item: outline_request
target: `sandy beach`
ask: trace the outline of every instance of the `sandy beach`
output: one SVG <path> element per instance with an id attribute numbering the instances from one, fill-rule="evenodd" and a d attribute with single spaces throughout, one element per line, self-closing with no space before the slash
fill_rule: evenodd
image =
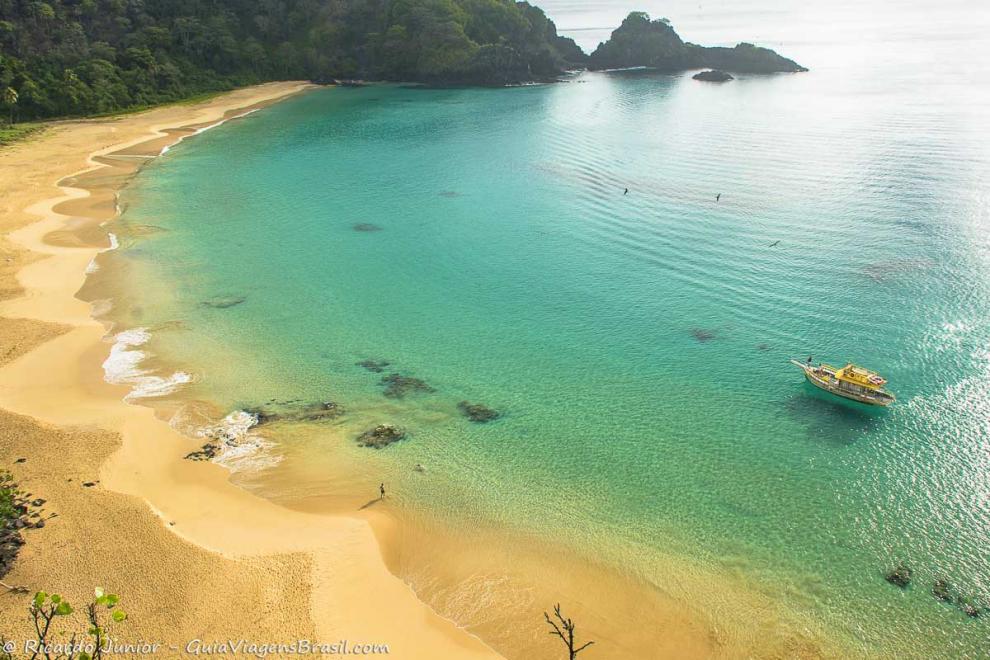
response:
<path id="1" fill-rule="evenodd" d="M 198 129 L 307 89 L 304 83 L 274 83 L 227 93 L 201 103 L 166 107 L 116 118 L 55 123 L 42 134 L 0 151 L 0 229 L 3 233 L 0 296 L 0 459 L 26 491 L 47 500 L 45 512 L 57 514 L 44 529 L 27 531 L 27 542 L 5 582 L 60 594 L 78 606 L 89 600 L 95 585 L 120 594 L 130 619 L 116 630 L 121 639 L 161 642 L 166 656 L 181 654 L 189 640 L 243 639 L 263 644 L 304 638 L 312 641 L 387 644 L 392 658 L 499 657 L 490 647 L 422 604 L 409 587 L 388 571 L 372 528 L 366 520 L 289 511 L 229 484 L 227 472 L 219 466 L 180 460 L 199 443 L 175 432 L 149 408 L 123 403 L 126 388 L 104 383 L 100 366 L 109 351 L 105 327 L 90 317 L 90 305 L 76 298 L 91 259 L 109 244 L 101 223 L 115 216 L 115 193 L 151 156 Z M 0 629 L 14 641 L 30 636 L 26 594 L 2 593 Z"/>

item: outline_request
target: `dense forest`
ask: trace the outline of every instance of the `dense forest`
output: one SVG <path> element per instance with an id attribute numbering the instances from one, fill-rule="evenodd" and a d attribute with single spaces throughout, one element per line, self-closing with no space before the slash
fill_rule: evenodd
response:
<path id="1" fill-rule="evenodd" d="M 665 19 L 656 20 L 634 11 L 589 58 L 571 39 L 559 36 L 555 26 L 537 6 L 512 0 L 0 0 L 0 107 L 6 120 L 101 114 L 160 103 L 269 80 L 300 79 L 327 81 L 340 78 L 452 84 L 498 85 L 552 79 L 566 69 L 587 66 L 597 69 L 642 66 L 668 71 L 707 67 L 754 74 L 805 69 L 770 50 L 742 43 L 734 48 L 706 48 L 682 41 Z"/>
<path id="2" fill-rule="evenodd" d="M 554 25 L 537 6 L 511 0 L 0 0 L 0 106 L 12 120 L 106 113 L 269 80 L 359 78 L 449 84 L 502 84 L 552 78 L 564 69 L 584 63 L 587 56 L 569 39 L 558 36 Z"/>

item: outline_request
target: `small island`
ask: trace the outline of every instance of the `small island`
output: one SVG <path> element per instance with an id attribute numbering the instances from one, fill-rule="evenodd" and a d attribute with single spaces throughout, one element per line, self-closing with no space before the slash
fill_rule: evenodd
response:
<path id="1" fill-rule="evenodd" d="M 692 78 L 700 81 L 720 83 L 734 80 L 734 77 L 730 74 L 724 71 L 718 70 L 706 70 L 695 74 Z"/>
<path id="2" fill-rule="evenodd" d="M 666 72 L 677 72 L 702 68 L 707 68 L 723 72 L 762 74 L 786 72 L 805 72 L 806 68 L 772 50 L 747 43 L 741 43 L 732 48 L 722 47 L 706 47 L 683 41 L 666 19 L 651 20 L 648 14 L 641 12 L 633 12 L 628 15 L 617 29 L 613 31 L 608 41 L 601 43 L 589 57 L 588 65 L 591 70 L 600 70 L 645 67 Z"/>

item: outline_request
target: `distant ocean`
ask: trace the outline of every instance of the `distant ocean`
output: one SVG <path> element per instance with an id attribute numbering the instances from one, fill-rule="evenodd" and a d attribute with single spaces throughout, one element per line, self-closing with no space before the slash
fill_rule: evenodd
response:
<path id="1" fill-rule="evenodd" d="M 852 655 L 896 657 L 987 657 L 990 613 L 968 618 L 960 604 L 990 608 L 990 57 L 990 4 L 973 2 L 650 2 L 640 5 L 550 0 L 541 4 L 563 32 L 589 51 L 633 8 L 669 18 L 683 39 L 711 46 L 750 41 L 775 49 L 810 69 L 805 75 L 744 76 L 724 85 L 702 84 L 685 75 L 583 73 L 564 83 L 513 89 L 426 90 L 389 86 L 314 91 L 184 141 L 146 168 L 121 198 L 126 211 L 114 228 L 121 248 L 101 255 L 92 281 L 111 293 L 120 338 L 115 378 L 157 376 L 136 383 L 182 407 L 174 423 L 191 429 L 223 424 L 250 445 L 228 461 L 244 485 L 291 506 L 340 505 L 386 479 L 398 508 L 444 529 L 504 531 L 562 545 L 657 588 L 730 628 L 727 639 L 743 638 L 756 613 L 729 609 L 690 585 L 741 585 Z M 814 391 L 787 359 L 809 357 L 841 364 L 848 360 L 882 371 L 899 399 L 888 411 L 866 410 Z M 408 438 L 380 452 L 355 446 L 354 435 L 385 421 L 405 428 Z M 485 404 L 502 414 L 494 423 L 471 423 L 457 409 L 460 401 Z M 305 407 L 331 401 L 346 411 L 337 420 L 305 421 Z M 405 398 L 387 398 L 380 378 L 392 372 L 410 377 Z M 883 573 L 901 564 L 913 569 L 913 584 L 905 591 L 884 581 Z M 290 422 L 251 428 L 251 410 L 279 411 Z M 694 580 L 679 582 L 658 566 L 680 561 Z M 930 589 L 941 578 L 960 602 L 939 602 Z M 423 571 L 410 562 L 408 580 L 429 592 Z M 443 612 L 459 621 L 478 616 L 448 602 Z M 356 364 L 368 359 L 389 362 L 379 374 Z"/>

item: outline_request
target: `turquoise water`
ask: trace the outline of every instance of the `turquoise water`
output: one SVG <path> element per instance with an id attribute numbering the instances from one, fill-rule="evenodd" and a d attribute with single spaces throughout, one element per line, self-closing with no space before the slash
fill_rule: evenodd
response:
<path id="1" fill-rule="evenodd" d="M 130 274 L 116 315 L 123 325 L 152 327 L 151 350 L 197 377 L 181 394 L 214 401 L 225 411 L 277 401 L 337 401 L 349 411 L 320 440 L 374 466 L 347 485 L 321 480 L 320 453 L 286 430 L 276 471 L 297 470 L 292 493 L 300 498 L 355 485 L 382 472 L 393 476 L 401 503 L 447 521 L 529 530 L 602 553 L 653 582 L 656 556 L 681 556 L 738 577 L 866 655 L 986 657 L 990 612 L 975 620 L 931 597 L 932 580 L 942 576 L 973 601 L 990 607 L 990 159 L 988 61 L 975 59 L 990 21 L 987 10 L 960 3 L 931 8 L 845 5 L 787 11 L 754 4 L 714 18 L 691 6 L 679 16 L 665 10 L 686 39 L 712 44 L 759 37 L 813 71 L 706 86 L 681 75 L 583 74 L 564 84 L 500 90 L 431 90 L 379 87 L 315 91 L 187 140 L 149 166 L 125 195 L 121 250 L 107 257 Z M 834 362 L 853 361 L 883 371 L 900 401 L 888 410 L 875 412 L 812 391 L 786 358 L 809 356 Z M 386 400 L 377 378 L 354 363 L 368 358 L 392 361 L 389 370 L 423 379 L 437 391 Z M 348 437 L 380 421 L 402 425 L 409 439 L 382 452 L 353 448 Z M 472 425 L 456 411 L 462 399 L 488 404 L 504 414 L 494 424 Z M 902 562 L 914 569 L 915 583 L 905 593 L 883 582 L 882 572 Z M 566 29 L 567 3 L 547 3 Z M 414 463 L 426 465 L 432 480 L 409 477 Z M 202 302 L 245 299 L 227 308 Z"/>

